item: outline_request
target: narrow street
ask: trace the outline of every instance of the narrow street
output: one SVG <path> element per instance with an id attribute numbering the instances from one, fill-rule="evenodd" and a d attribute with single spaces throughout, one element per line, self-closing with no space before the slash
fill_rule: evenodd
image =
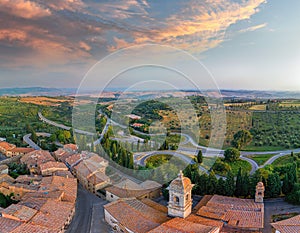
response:
<path id="1" fill-rule="evenodd" d="M 78 183 L 78 188 L 76 206 L 76 212 L 74 217 L 71 223 L 65 233 L 102 233 L 110 232 L 110 226 L 105 222 L 104 217 L 103 206 L 108 203 L 108 202 L 98 197 L 86 190 Z"/>

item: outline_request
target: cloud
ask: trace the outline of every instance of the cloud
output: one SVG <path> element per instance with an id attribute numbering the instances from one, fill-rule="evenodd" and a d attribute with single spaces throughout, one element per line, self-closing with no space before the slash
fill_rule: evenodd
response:
<path id="1" fill-rule="evenodd" d="M 239 32 L 241 33 L 250 32 L 263 28 L 267 26 L 267 23 L 263 23 L 263 24 L 256 25 L 251 27 L 249 27 L 245 29 L 240 30 Z"/>
<path id="2" fill-rule="evenodd" d="M 0 11 L 5 13 L 9 13 L 14 15 L 20 17 L 28 19 L 33 18 L 38 18 L 47 16 L 51 15 L 51 11 L 49 9 L 41 7 L 40 5 L 36 3 L 31 1 L 21 0 L 13 0 L 15 1 L 7 0 L 0 0 Z"/>
<path id="3" fill-rule="evenodd" d="M 148 43 L 155 43 L 174 46 L 193 53 L 199 53 L 220 45 L 224 40 L 228 28 L 239 21 L 249 19 L 258 12 L 260 6 L 265 0 L 238 1 L 234 0 L 206 0 L 202 1 L 190 0 L 164 1 L 130 0 L 126 1 L 116 0 L 107 1 L 59 0 L 46 1 L 42 0 L 0 0 L 0 47 L 1 61 L 0 66 L 4 66 L 8 63 L 21 66 L 26 65 L 38 66 L 42 64 L 67 64 L 75 62 L 84 62 L 98 59 L 113 51 L 133 45 Z M 255 30 L 264 26 L 262 24 L 240 31 L 243 32 Z"/>

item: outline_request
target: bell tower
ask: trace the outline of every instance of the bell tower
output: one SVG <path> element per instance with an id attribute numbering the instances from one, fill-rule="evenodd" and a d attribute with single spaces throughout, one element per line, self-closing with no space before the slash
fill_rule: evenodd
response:
<path id="1" fill-rule="evenodd" d="M 258 183 L 256 187 L 255 202 L 258 203 L 263 203 L 264 195 L 265 188 L 263 182 L 258 182 Z"/>
<path id="2" fill-rule="evenodd" d="M 184 177 L 182 171 L 181 171 L 176 179 L 172 181 L 169 187 L 169 196 L 168 211 L 168 215 L 172 217 L 179 217 L 184 218 L 190 215 L 192 208 L 192 189 L 194 185 L 192 184 L 191 183 L 190 179 L 186 177 Z"/>

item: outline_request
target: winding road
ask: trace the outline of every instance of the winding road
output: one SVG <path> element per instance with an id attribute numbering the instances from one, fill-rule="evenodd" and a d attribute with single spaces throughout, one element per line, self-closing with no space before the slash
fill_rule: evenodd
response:
<path id="1" fill-rule="evenodd" d="M 190 135 L 183 133 L 172 132 L 172 134 L 177 134 L 185 137 L 185 141 L 181 143 L 179 148 L 175 151 L 164 151 L 164 153 L 170 154 L 180 158 L 186 161 L 191 161 L 191 157 L 186 155 L 187 154 L 192 156 L 196 155 L 199 149 L 201 149 L 205 157 L 224 157 L 224 150 L 202 146 L 196 143 Z M 250 163 L 252 168 L 251 169 L 250 174 L 253 174 L 257 169 L 262 168 L 273 163 L 277 159 L 283 156 L 290 154 L 292 151 L 296 153 L 300 152 L 300 148 L 293 150 L 269 151 L 257 151 L 253 152 L 247 151 L 241 151 L 240 159 L 241 159 Z M 141 165 L 145 165 L 145 160 L 150 157 L 162 153 L 162 151 L 149 151 L 147 152 L 139 152 L 134 154 L 134 159 L 136 164 Z M 112 120 L 104 113 L 100 110 L 97 111 L 106 117 L 107 121 L 105 126 L 100 136 L 94 143 L 96 145 L 100 143 L 108 129 L 110 125 L 115 125 L 120 127 L 124 129 L 128 128 L 128 127 Z M 246 156 L 255 155 L 261 155 L 264 154 L 276 154 L 272 157 L 261 166 L 260 166 L 252 159 Z M 49 124 L 66 130 L 70 130 L 72 128 L 61 124 L 59 124 L 44 117 L 40 111 L 38 115 L 41 120 Z M 134 133 L 145 136 L 153 136 L 164 135 L 162 134 L 147 134 L 133 129 Z M 93 133 L 76 129 L 74 129 L 75 132 L 87 135 L 95 135 Z M 189 141 L 193 146 L 193 148 L 189 147 L 185 147 L 181 145 L 188 144 Z M 209 172 L 203 167 L 199 166 L 199 169 L 207 173 Z"/>

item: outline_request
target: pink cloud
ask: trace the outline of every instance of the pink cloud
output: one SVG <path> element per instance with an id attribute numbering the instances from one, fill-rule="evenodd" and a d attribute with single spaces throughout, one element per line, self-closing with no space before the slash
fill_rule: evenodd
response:
<path id="1" fill-rule="evenodd" d="M 8 0 L 0 0 L 0 11 L 4 12 L 8 12 L 16 16 L 29 19 L 32 18 L 38 18 L 47 16 L 51 15 L 51 11 L 48 9 L 42 7 L 38 4 L 34 2 L 25 0 L 12 0 L 14 1 Z"/>

